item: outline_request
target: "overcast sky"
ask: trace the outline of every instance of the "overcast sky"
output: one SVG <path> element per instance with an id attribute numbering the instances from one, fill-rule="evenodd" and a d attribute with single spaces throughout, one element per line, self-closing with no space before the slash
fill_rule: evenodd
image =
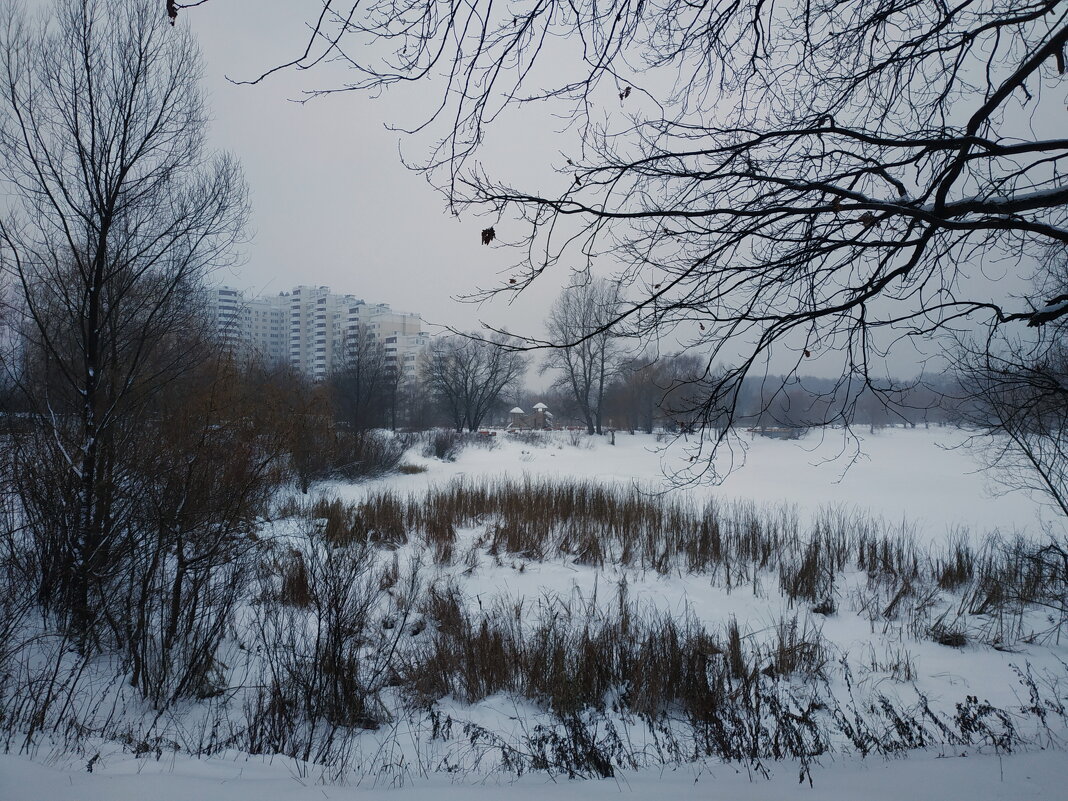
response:
<path id="1" fill-rule="evenodd" d="M 427 151 L 386 127 L 386 123 L 413 125 L 423 121 L 434 100 L 421 85 L 376 99 L 363 92 L 341 93 L 297 104 L 304 90 L 338 87 L 354 77 L 339 65 L 322 65 L 307 71 L 284 70 L 256 86 L 235 86 L 225 78 L 250 79 L 268 68 L 299 57 L 307 43 L 307 22 L 322 7 L 314 0 L 213 0 L 180 13 L 201 42 L 213 114 L 212 143 L 233 152 L 242 161 L 250 190 L 253 213 L 242 267 L 220 279 L 238 287 L 274 294 L 301 283 L 330 285 L 333 289 L 422 314 L 428 322 L 473 330 L 480 319 L 525 335 L 541 335 L 545 310 L 567 279 L 566 270 L 547 276 L 511 306 L 501 301 L 481 307 L 455 302 L 451 297 L 504 281 L 518 254 L 506 248 L 483 247 L 479 231 L 496 220 L 473 216 L 458 220 L 447 214 L 443 197 L 401 163 L 399 147 L 409 159 L 419 160 Z M 562 161 L 563 136 L 553 136 L 552 119 L 527 119 L 503 133 L 497 124 L 490 147 L 496 148 L 495 176 L 502 166 L 543 170 L 525 174 L 518 184 L 551 191 L 559 179 L 546 165 Z M 891 359 L 890 369 L 901 376 L 915 373 L 923 354 L 909 348 Z M 1022 270 L 1020 264 L 985 266 L 1002 276 L 984 276 L 1002 292 Z M 837 359 L 824 370 L 812 363 L 812 372 L 836 372 Z M 508 238 L 507 224 L 498 226 L 498 235 Z M 678 342 L 668 342 L 663 349 L 674 350 Z"/>
<path id="2" fill-rule="evenodd" d="M 473 216 L 459 221 L 447 213 L 443 197 L 400 162 L 400 134 L 386 129 L 386 123 L 415 123 L 427 108 L 418 98 L 389 96 L 375 100 L 364 93 L 342 93 L 303 104 L 293 102 L 306 89 L 337 87 L 350 75 L 329 66 L 305 72 L 285 71 L 256 86 L 234 86 L 225 78 L 250 79 L 267 68 L 298 56 L 306 43 L 305 12 L 314 12 L 317 4 L 297 1 L 216 0 L 181 12 L 202 46 L 212 113 L 211 143 L 236 155 L 243 164 L 253 208 L 243 264 L 232 273 L 218 276 L 223 283 L 272 294 L 299 284 L 330 285 L 334 290 L 422 314 L 427 322 L 472 329 L 480 318 L 527 334 L 539 334 L 544 311 L 561 284 L 546 282 L 518 303 L 478 307 L 453 301 L 452 297 L 501 280 L 497 274 L 515 262 L 514 252 L 480 245 L 480 230 L 495 221 Z M 404 152 L 413 159 L 423 154 L 413 145 Z"/>
<path id="3" fill-rule="evenodd" d="M 376 98 L 362 92 L 345 92 L 298 104 L 305 90 L 339 87 L 353 77 L 340 65 L 321 65 L 309 71 L 283 70 L 256 86 L 235 85 L 226 79 L 251 79 L 269 68 L 300 56 L 307 42 L 307 23 L 322 6 L 315 0 L 213 0 L 180 12 L 180 24 L 189 24 L 202 48 L 212 122 L 210 145 L 232 152 L 243 164 L 253 210 L 240 266 L 217 276 L 219 282 L 260 293 L 279 293 L 299 284 L 328 285 L 334 290 L 421 314 L 434 332 L 442 324 L 472 331 L 481 320 L 525 335 L 542 336 L 545 311 L 568 278 L 565 269 L 546 276 L 510 306 L 502 299 L 481 307 L 458 302 L 452 297 L 506 281 L 517 252 L 480 244 L 480 229 L 493 224 L 503 239 L 519 236 L 514 224 L 472 215 L 458 220 L 447 212 L 443 196 L 401 163 L 400 147 L 412 161 L 426 155 L 426 149 L 388 129 L 386 124 L 413 125 L 423 121 L 434 100 L 422 85 Z M 562 161 L 567 137 L 554 133 L 552 120 L 543 114 L 496 126 L 490 152 L 495 176 L 502 165 L 523 175 L 517 184 L 553 194 L 568 177 L 555 174 L 547 165 Z M 910 350 L 893 358 L 890 371 L 905 376 L 916 373 L 922 353 Z M 1003 291 L 1021 267 L 1015 264 L 989 267 L 1003 274 L 983 277 Z M 832 375 L 839 366 L 833 358 L 822 368 L 812 361 L 809 371 Z M 50 5 L 50 0 L 28 0 L 30 7 Z M 663 350 L 678 349 L 678 340 L 665 342 Z"/>

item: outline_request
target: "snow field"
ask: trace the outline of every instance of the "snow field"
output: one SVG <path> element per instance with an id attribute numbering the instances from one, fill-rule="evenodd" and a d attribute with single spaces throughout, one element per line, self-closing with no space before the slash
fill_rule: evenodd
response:
<path id="1" fill-rule="evenodd" d="M 802 578 L 803 552 L 776 553 L 764 567 L 739 560 L 691 571 L 682 558 L 628 557 L 610 547 L 595 559 L 554 530 L 540 554 L 510 548 L 497 516 L 457 525 L 454 539 L 417 531 L 401 538 L 360 530 L 375 543 L 373 560 L 351 574 L 372 589 L 363 601 L 368 627 L 355 641 L 364 652 L 387 649 L 409 665 L 423 665 L 447 627 L 426 604 L 430 589 L 458 600 L 471 631 L 514 613 L 516 643 L 536 631 L 566 633 L 602 623 L 618 613 L 623 596 L 639 622 L 665 617 L 706 631 L 722 645 L 734 621 L 753 668 L 768 669 L 775 697 L 802 710 L 806 703 L 834 699 L 842 711 L 861 711 L 871 725 L 893 726 L 891 720 L 865 710 L 880 697 L 900 712 L 919 714 L 918 700 L 945 721 L 977 708 L 968 697 L 1014 712 L 1015 750 L 1058 745 L 1064 721 L 1051 711 L 1049 724 L 1021 712 L 1033 686 L 1049 704 L 1063 703 L 1066 651 L 1049 608 L 1016 605 L 975 614 L 964 585 L 943 590 L 929 574 L 919 587 L 851 565 L 842 565 L 829 584 L 833 610 L 815 611 L 824 599 L 784 593 L 783 568 Z M 316 487 L 304 513 L 265 526 L 261 536 L 278 552 L 282 575 L 267 579 L 259 593 L 285 592 L 287 559 L 317 560 L 312 540 L 332 524 L 320 514 L 330 499 L 353 511 L 382 494 L 412 503 L 459 480 L 473 488 L 513 480 L 540 486 L 593 479 L 627 494 L 699 510 L 712 500 L 729 518 L 753 500 L 753 514 L 807 537 L 815 530 L 866 530 L 902 545 L 896 560 L 947 554 L 958 540 L 981 552 L 983 536 L 996 529 L 1008 543 L 1016 533 L 1041 538 L 1056 530 L 1040 504 L 1022 493 L 990 498 L 984 476 L 976 474 L 956 430 L 895 430 L 864 436 L 864 453 L 843 474 L 840 431 L 798 442 L 753 439 L 744 462 L 721 487 L 666 489 L 662 475 L 690 464 L 684 450 L 642 435 L 617 434 L 615 447 L 598 438 L 577 448 L 560 435 L 541 445 L 503 439 L 496 449 L 467 448 L 453 464 L 409 454 L 407 461 L 427 470 L 354 485 L 327 482 Z M 500 744 L 517 751 L 568 736 L 544 700 L 502 690 L 469 699 L 450 694 L 430 699 L 433 725 L 404 689 L 385 684 L 377 692 L 386 725 L 339 738 L 338 748 L 349 748 L 343 766 L 328 768 L 280 756 L 269 759 L 222 752 L 198 762 L 185 756 L 189 748 L 136 759 L 114 743 L 85 744 L 87 758 L 101 754 L 91 775 L 82 760 L 59 759 L 60 771 L 9 756 L 3 774 L 31 793 L 4 798 L 139 798 L 163 769 L 168 792 L 269 801 L 277 783 L 281 797 L 300 798 L 305 790 L 340 799 L 369 787 L 400 799 L 411 793 L 469 793 L 471 782 L 506 783 L 510 797 L 545 791 L 543 771 L 514 783 Z M 557 794 L 710 797 L 795 798 L 798 773 L 810 773 L 820 798 L 899 797 L 910 786 L 917 798 L 1044 798 L 1064 780 L 1064 760 L 1047 753 L 1004 754 L 994 740 L 1006 731 L 988 714 L 971 743 L 929 741 L 903 761 L 858 760 L 855 746 L 839 731 L 824 738 L 830 750 L 801 762 L 764 760 L 772 777 L 748 781 L 754 766 L 682 759 L 678 747 L 695 745 L 683 715 L 669 714 L 659 734 L 616 703 L 628 690 L 620 686 L 605 696 L 603 714 L 586 714 L 600 748 L 617 757 L 613 778 L 580 785 L 553 785 Z M 257 663 L 256 631 L 292 637 L 299 648 L 311 644 L 324 619 L 291 603 L 265 626 L 266 605 L 253 603 L 243 614 L 231 651 L 231 686 L 260 684 L 264 665 Z M 803 645 L 819 644 L 820 677 L 773 673 L 774 642 L 792 621 Z M 939 644 L 930 634 L 938 625 L 965 638 L 958 647 Z M 625 735 L 626 749 L 605 746 L 606 725 Z M 360 653 L 361 670 L 378 670 L 373 653 Z M 665 758 L 659 737 L 678 738 Z M 549 765 L 548 775 L 567 776 L 567 766 Z"/>

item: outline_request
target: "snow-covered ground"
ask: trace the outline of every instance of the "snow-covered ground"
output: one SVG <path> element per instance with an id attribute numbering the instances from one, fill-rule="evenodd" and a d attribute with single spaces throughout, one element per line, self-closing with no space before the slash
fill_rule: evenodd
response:
<path id="1" fill-rule="evenodd" d="M 663 771 L 641 771 L 606 780 L 576 780 L 534 774 L 517 779 L 455 780 L 447 776 L 411 777 L 400 787 L 377 786 L 369 779 L 356 786 L 322 785 L 302 775 L 302 766 L 278 757 L 267 764 L 260 758 L 150 761 L 122 755 L 89 773 L 82 762 L 45 765 L 10 755 L 0 755 L 0 798 L 12 801 L 307 801 L 494 801 L 501 798 L 510 801 L 660 801 L 875 801 L 882 799 L 918 801 L 1052 801 L 1065 798 L 1068 781 L 1068 759 L 1063 752 L 1047 750 L 1001 757 L 991 754 L 945 754 L 915 753 L 901 760 L 843 758 L 827 761 L 813 772 L 813 786 L 798 782 L 798 767 L 791 763 L 776 764 L 770 778 L 754 777 L 738 766 L 710 765 Z"/>
<path id="2" fill-rule="evenodd" d="M 800 512 L 810 514 L 825 505 L 836 505 L 868 512 L 891 523 L 908 523 L 926 541 L 937 541 L 963 529 L 979 535 L 995 530 L 1039 534 L 1050 520 L 1057 520 L 1039 500 L 1021 491 L 1003 492 L 978 466 L 973 453 L 964 447 L 969 435 L 952 427 L 876 429 L 872 434 L 860 428 L 848 436 L 840 430 L 814 431 L 801 440 L 787 441 L 746 434 L 732 470 L 720 486 L 698 485 L 674 490 L 692 497 L 748 498 L 759 503 L 796 505 Z M 655 435 L 617 433 L 613 447 L 605 437 L 582 438 L 580 447 L 571 446 L 569 437 L 557 432 L 547 447 L 532 446 L 501 435 L 499 448 L 491 450 L 468 448 L 455 463 L 413 457 L 409 461 L 429 466 L 427 473 L 387 478 L 361 485 L 324 484 L 319 490 L 352 500 L 385 485 L 402 492 L 417 491 L 460 475 L 474 478 L 529 475 L 556 478 L 572 476 L 664 488 L 666 474 L 677 474 L 689 466 L 690 442 L 670 439 L 660 442 Z"/>
<path id="3" fill-rule="evenodd" d="M 1067 797 L 1068 763 L 1057 735 L 1048 729 L 1028 738 L 1032 745 L 1015 754 L 997 754 L 990 748 L 939 747 L 891 760 L 842 752 L 823 756 L 812 770 L 813 789 L 798 783 L 799 766 L 791 762 L 769 763 L 770 778 L 752 775 L 744 767 L 707 762 L 666 770 L 618 771 L 615 779 L 573 782 L 539 773 L 513 780 L 501 772 L 426 773 L 436 759 L 416 735 L 394 739 L 409 767 L 381 774 L 351 774 L 347 786 L 321 783 L 321 769 L 280 757 L 267 760 L 238 753 L 197 760 L 181 754 L 135 758 L 117 744 L 99 743 L 91 773 L 85 757 L 0 755 L 0 799 L 54 799 L 58 801 L 207 798 L 238 801 L 289 799 L 528 798 L 589 798 L 858 799 L 1039 799 Z M 668 490 L 692 499 L 751 499 L 762 505 L 789 504 L 807 521 L 829 505 L 877 516 L 921 542 L 940 547 L 964 530 L 975 539 L 993 531 L 1041 536 L 1061 529 L 1039 500 L 1019 491 L 997 496 L 962 444 L 967 435 L 952 429 L 888 429 L 862 435 L 861 455 L 853 460 L 853 444 L 836 431 L 792 442 L 757 437 L 747 442 L 745 461 L 719 486 L 698 485 Z M 831 660 L 849 660 L 858 690 L 907 700 L 922 692 L 935 710 L 950 710 L 968 695 L 1004 708 L 1027 701 L 1016 671 L 1029 667 L 1054 701 L 1066 702 L 1063 662 L 1068 660 L 1068 647 L 1059 641 L 1019 643 L 1000 650 L 977 642 L 950 648 L 858 612 L 866 584 L 859 572 L 843 580 L 838 615 L 808 617 L 832 646 Z M 808 612 L 791 606 L 770 576 L 733 589 L 704 574 L 626 570 L 612 564 L 597 567 L 566 559 L 491 558 L 480 551 L 478 530 L 459 531 L 458 553 L 468 550 L 474 558 L 435 566 L 427 582 L 455 581 L 472 607 L 491 609 L 496 602 L 523 601 L 531 611 L 546 598 L 608 607 L 625 578 L 628 596 L 638 606 L 678 616 L 689 615 L 713 632 L 735 616 L 749 633 L 767 631 L 785 616 Z M 581 478 L 663 490 L 665 475 L 689 464 L 685 443 L 659 443 L 655 437 L 617 433 L 614 446 L 602 438 L 580 438 L 578 447 L 563 433 L 538 446 L 503 436 L 495 449 L 469 447 L 451 464 L 409 453 L 406 462 L 425 467 L 425 472 L 388 477 L 361 484 L 323 483 L 312 494 L 355 501 L 385 489 L 415 496 L 455 479 Z M 495 695 L 469 708 L 447 697 L 440 705 L 452 715 L 489 727 L 524 727 L 529 704 Z M 910 667 L 910 678 L 893 675 L 904 663 Z M 829 684 L 836 693 L 843 687 L 840 675 Z"/>

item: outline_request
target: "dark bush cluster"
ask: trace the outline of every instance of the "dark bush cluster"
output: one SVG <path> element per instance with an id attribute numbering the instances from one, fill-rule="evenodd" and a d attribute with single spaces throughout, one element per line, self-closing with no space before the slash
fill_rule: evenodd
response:
<path id="1" fill-rule="evenodd" d="M 423 455 L 428 458 L 436 458 L 440 460 L 450 462 L 455 461 L 465 445 L 465 439 L 463 434 L 449 429 L 436 429 L 427 433 L 427 441 L 423 448 Z"/>

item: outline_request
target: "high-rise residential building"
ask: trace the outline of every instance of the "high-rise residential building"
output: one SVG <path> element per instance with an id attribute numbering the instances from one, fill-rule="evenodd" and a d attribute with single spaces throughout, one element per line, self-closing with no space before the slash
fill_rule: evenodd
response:
<path id="1" fill-rule="evenodd" d="M 255 350 L 270 363 L 281 363 L 286 359 L 289 340 L 287 323 L 289 307 L 284 296 L 267 296 L 247 301 L 249 321 L 249 332 L 248 341 Z"/>
<path id="2" fill-rule="evenodd" d="M 415 378 L 419 353 L 430 343 L 419 314 L 394 311 L 388 304 L 371 304 L 353 296 L 332 293 L 327 286 L 302 286 L 276 296 L 246 298 L 242 291 L 229 287 L 219 287 L 209 292 L 207 305 L 221 340 L 242 353 L 254 353 L 274 363 L 286 363 L 315 380 L 322 380 L 332 371 L 356 356 L 359 343 L 381 345 L 387 363 L 395 366 L 403 378 Z"/>
<path id="3" fill-rule="evenodd" d="M 240 290 L 227 286 L 223 286 L 209 292 L 207 299 L 207 307 L 220 340 L 229 347 L 239 347 L 248 339 L 247 312 L 243 295 Z"/>
<path id="4" fill-rule="evenodd" d="M 223 286 L 208 291 L 206 306 L 220 340 L 236 352 L 246 355 L 254 353 L 273 363 L 281 362 L 287 355 L 288 337 L 286 317 L 289 307 L 282 297 L 247 298 L 242 290 L 227 286 Z"/>

